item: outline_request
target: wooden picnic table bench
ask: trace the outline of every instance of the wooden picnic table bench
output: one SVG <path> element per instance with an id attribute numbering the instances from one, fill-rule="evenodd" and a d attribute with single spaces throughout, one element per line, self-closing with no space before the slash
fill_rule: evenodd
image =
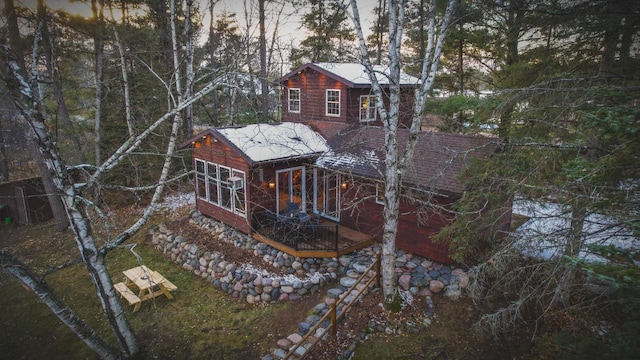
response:
<path id="1" fill-rule="evenodd" d="M 173 298 L 171 292 L 177 290 L 177 286 L 172 283 L 158 272 L 151 270 L 144 265 L 123 271 L 125 277 L 125 281 L 114 284 L 114 287 L 119 294 L 127 300 L 130 305 L 134 305 L 134 313 L 140 309 L 142 302 L 159 296 L 164 295 L 169 299 Z M 137 289 L 138 294 L 134 293 Z"/>

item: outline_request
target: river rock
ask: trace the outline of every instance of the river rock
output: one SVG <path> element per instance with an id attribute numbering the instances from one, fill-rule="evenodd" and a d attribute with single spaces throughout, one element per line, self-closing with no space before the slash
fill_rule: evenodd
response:
<path id="1" fill-rule="evenodd" d="M 467 287 L 469 283 L 469 275 L 461 269 L 457 268 L 459 269 L 454 269 L 451 274 L 457 279 L 457 282 L 460 288 L 463 289 Z"/>
<path id="2" fill-rule="evenodd" d="M 431 280 L 429 284 L 429 290 L 434 293 L 439 293 L 443 290 L 444 286 L 444 285 L 441 281 L 437 280 Z"/>
<path id="3" fill-rule="evenodd" d="M 458 285 L 457 284 L 453 284 L 448 286 L 444 289 L 444 296 L 445 296 L 449 299 L 455 301 L 459 299 L 462 295 L 462 293 Z"/>
<path id="4" fill-rule="evenodd" d="M 407 290 L 410 288 L 411 276 L 412 275 L 404 274 L 400 276 L 398 280 L 398 284 L 402 289 L 403 290 Z"/>
<path id="5" fill-rule="evenodd" d="M 356 282 L 358 280 L 350 277 L 342 277 L 340 280 L 340 285 L 341 285 L 347 288 L 347 289 L 354 285 Z"/>

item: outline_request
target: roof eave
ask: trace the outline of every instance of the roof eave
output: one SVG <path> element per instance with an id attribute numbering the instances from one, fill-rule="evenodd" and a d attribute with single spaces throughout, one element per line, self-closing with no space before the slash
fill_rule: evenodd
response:
<path id="1" fill-rule="evenodd" d="M 350 81 L 339 76 L 332 72 L 318 66 L 313 63 L 308 63 L 303 65 L 302 65 L 285 75 L 279 79 L 278 78 L 278 83 L 282 84 L 291 78 L 301 73 L 305 70 L 310 68 L 332 78 L 333 79 L 340 82 L 344 84 L 348 87 L 353 88 L 358 85 Z M 369 87 L 371 86 L 369 83 Z"/>

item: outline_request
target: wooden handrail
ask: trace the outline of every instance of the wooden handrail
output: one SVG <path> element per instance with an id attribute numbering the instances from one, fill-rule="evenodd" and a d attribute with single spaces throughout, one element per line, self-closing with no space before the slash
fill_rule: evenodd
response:
<path id="1" fill-rule="evenodd" d="M 381 257 L 380 252 L 376 252 L 376 260 L 368 267 L 348 290 L 344 292 L 344 296 L 340 298 L 335 302 L 330 304 L 330 309 L 302 338 L 298 343 L 294 345 L 284 357 L 285 360 L 290 358 L 300 346 L 302 346 L 309 337 L 329 318 L 332 338 L 335 339 L 337 335 L 337 321 L 342 318 L 355 302 L 363 295 L 364 289 L 368 289 L 372 282 L 376 281 L 376 286 L 380 288 L 380 263 Z M 357 286 L 375 267 L 375 275 L 368 280 L 362 290 L 357 290 L 358 293 L 351 302 L 345 305 L 340 315 L 337 315 L 337 308 L 344 300 Z M 325 335 L 326 332 L 314 340 L 302 355 L 296 358 L 304 359 L 306 356 Z"/>

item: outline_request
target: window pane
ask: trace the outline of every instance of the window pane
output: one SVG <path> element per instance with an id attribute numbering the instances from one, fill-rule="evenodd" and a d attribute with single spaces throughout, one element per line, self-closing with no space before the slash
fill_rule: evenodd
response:
<path id="1" fill-rule="evenodd" d="M 209 189 L 208 196 L 208 202 L 218 205 L 218 168 L 215 164 L 211 163 L 207 163 L 207 171 L 208 191 Z"/>
<path id="2" fill-rule="evenodd" d="M 375 100 L 375 96 L 360 96 L 360 121 L 368 121 L 375 120 L 376 110 Z"/>
<path id="3" fill-rule="evenodd" d="M 198 197 L 206 200 L 206 180 L 205 167 L 204 162 L 200 161 L 201 160 L 196 160 L 196 191 Z"/>
<path id="4" fill-rule="evenodd" d="M 340 90 L 327 90 L 326 95 L 326 115 L 340 115 Z"/>
<path id="5" fill-rule="evenodd" d="M 231 210 L 231 188 L 228 183 L 228 180 L 231 175 L 230 168 L 227 168 L 220 165 L 219 170 L 220 179 L 219 183 L 220 193 L 219 203 L 221 207 Z"/>
<path id="6" fill-rule="evenodd" d="M 245 214 L 245 181 L 244 172 L 236 170 L 233 170 L 232 173 L 234 177 L 239 177 L 242 181 L 243 186 L 241 188 L 235 189 L 234 205 L 234 209 L 236 213 Z"/>
<path id="7" fill-rule="evenodd" d="M 300 89 L 289 89 L 288 94 L 289 96 L 288 101 L 289 111 L 292 112 L 300 112 Z"/>

